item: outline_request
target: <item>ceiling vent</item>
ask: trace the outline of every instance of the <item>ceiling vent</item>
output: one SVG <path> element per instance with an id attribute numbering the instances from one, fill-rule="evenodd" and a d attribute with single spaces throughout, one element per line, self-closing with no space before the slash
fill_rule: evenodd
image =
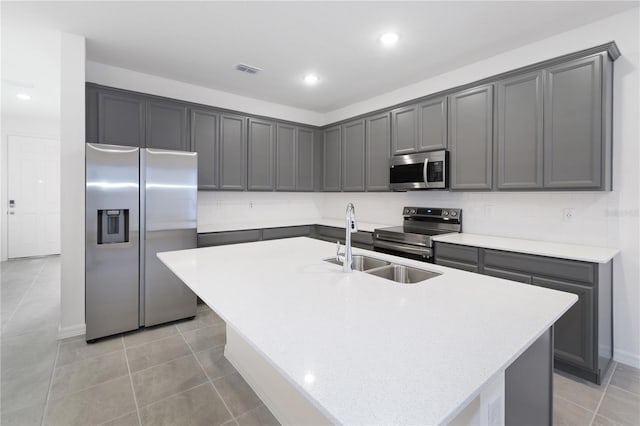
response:
<path id="1" fill-rule="evenodd" d="M 250 74 L 256 74 L 260 71 L 262 71 L 262 69 L 260 68 L 245 64 L 240 63 L 235 66 L 236 70 Z"/>

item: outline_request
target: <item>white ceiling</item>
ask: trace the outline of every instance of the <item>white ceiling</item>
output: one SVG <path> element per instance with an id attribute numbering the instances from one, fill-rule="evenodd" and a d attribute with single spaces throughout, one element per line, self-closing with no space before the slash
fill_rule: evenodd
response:
<path id="1" fill-rule="evenodd" d="M 637 6 L 638 2 L 591 1 L 473 2 L 100 2 L 12 2 L 2 1 L 3 43 L 3 80 L 5 76 L 5 22 L 26 28 L 34 26 L 80 34 L 87 37 L 87 59 L 250 97 L 319 112 L 328 112 L 425 79 L 479 60 Z M 396 30 L 402 39 L 394 49 L 382 48 L 376 40 L 386 30 Z M 233 70 L 240 61 L 265 70 L 255 76 Z M 310 71 L 316 72 L 322 81 L 314 87 L 308 87 L 302 81 L 303 74 Z M 25 60 L 24 67 L 32 67 L 35 63 Z"/>

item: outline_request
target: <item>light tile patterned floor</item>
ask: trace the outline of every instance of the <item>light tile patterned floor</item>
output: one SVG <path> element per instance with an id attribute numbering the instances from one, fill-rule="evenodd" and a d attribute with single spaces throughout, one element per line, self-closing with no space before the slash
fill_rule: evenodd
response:
<path id="1" fill-rule="evenodd" d="M 264 425 L 277 424 L 276 420 L 252 390 L 222 355 L 226 338 L 224 322 L 204 305 L 200 305 L 196 319 L 152 328 L 107 339 L 88 345 L 83 338 L 73 338 L 58 342 L 56 338 L 59 310 L 59 257 L 53 257 L 2 262 L 1 313 L 2 320 L 1 421 L 1 425 L 110 425 L 114 426 L 143 425 Z M 640 425 L 640 370 L 618 363 L 611 368 L 602 387 L 562 374 L 554 374 L 554 425 Z"/>

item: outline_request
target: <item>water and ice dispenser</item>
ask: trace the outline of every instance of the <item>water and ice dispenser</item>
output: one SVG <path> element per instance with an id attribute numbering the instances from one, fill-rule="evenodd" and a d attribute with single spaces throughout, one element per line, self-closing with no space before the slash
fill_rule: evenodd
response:
<path id="1" fill-rule="evenodd" d="M 106 209 L 102 210 L 98 210 L 98 234 L 97 243 L 100 244 L 125 243 L 129 241 L 129 209 Z"/>

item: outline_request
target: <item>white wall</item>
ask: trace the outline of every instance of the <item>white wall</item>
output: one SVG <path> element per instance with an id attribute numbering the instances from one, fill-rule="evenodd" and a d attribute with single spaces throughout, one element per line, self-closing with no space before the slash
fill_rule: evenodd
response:
<path id="1" fill-rule="evenodd" d="M 0 181 L 0 203 L 3 207 L 1 216 L 0 239 L 0 259 L 7 260 L 7 215 L 4 213 L 8 204 L 7 194 L 8 190 L 7 185 L 7 159 L 8 135 L 16 135 L 38 137 L 54 139 L 60 139 L 59 118 L 47 117 L 17 116 L 5 115 L 3 113 L 1 121 L 0 158 L 0 168 L 1 172 Z"/>
<path id="2" fill-rule="evenodd" d="M 116 87 L 166 97 L 254 114 L 313 125 L 324 125 L 324 114 L 238 95 L 161 77 L 104 64 L 87 61 L 87 81 L 108 86 Z"/>
<path id="3" fill-rule="evenodd" d="M 84 303 L 85 287 L 85 215 L 84 210 L 85 198 L 85 37 L 63 33 L 61 37 L 61 100 L 60 104 L 61 168 L 61 312 L 58 338 L 67 337 L 84 333 L 85 327 Z"/>
<path id="4" fill-rule="evenodd" d="M 324 217 L 342 217 L 346 202 L 354 202 L 358 218 L 363 221 L 378 223 L 400 223 L 401 208 L 405 205 L 458 207 L 463 209 L 463 224 L 464 232 L 612 247 L 620 248 L 621 254 L 614 260 L 614 336 L 615 358 L 620 361 L 640 367 L 640 218 L 640 177 L 639 170 L 640 158 L 638 116 L 640 118 L 638 72 L 640 64 L 639 31 L 639 10 L 635 9 L 517 49 L 397 91 L 328 114 L 334 120 L 412 98 L 548 58 L 615 40 L 623 55 L 614 63 L 613 192 L 473 193 L 453 193 L 436 191 L 380 194 L 325 194 L 322 213 Z M 576 214 L 571 222 L 563 221 L 563 208 L 574 208 Z"/>

